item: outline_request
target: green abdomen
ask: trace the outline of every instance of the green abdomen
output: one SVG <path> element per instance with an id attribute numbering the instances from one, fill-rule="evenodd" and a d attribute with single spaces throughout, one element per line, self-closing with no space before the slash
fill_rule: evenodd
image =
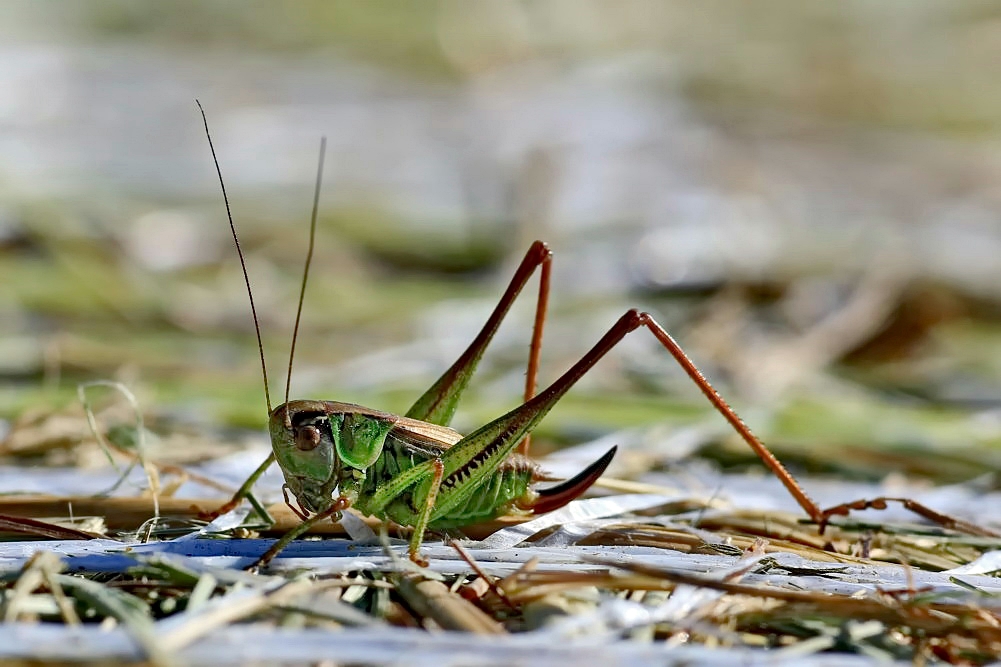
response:
<path id="1" fill-rule="evenodd" d="M 513 502 L 524 496 L 533 480 L 533 469 L 523 465 L 502 465 L 497 471 L 487 477 L 480 483 L 464 490 L 457 502 L 439 514 L 434 510 L 428 527 L 435 529 L 460 528 L 496 518 L 511 511 Z M 363 512 L 368 512 L 363 499 L 371 496 L 379 482 L 394 478 L 402 472 L 431 458 L 414 452 L 391 435 L 387 438 L 382 455 L 368 470 L 357 508 Z M 422 508 L 415 496 L 416 485 L 402 494 L 383 511 L 375 513 L 378 518 L 389 519 L 401 525 L 412 525 Z"/>
<path id="2" fill-rule="evenodd" d="M 431 528 L 440 529 L 459 528 L 490 520 L 507 513 L 511 511 L 513 502 L 524 496 L 531 482 L 531 472 L 526 470 L 509 469 L 501 468 L 468 494 L 462 503 L 449 510 L 442 516 L 435 516 L 429 524 Z"/>

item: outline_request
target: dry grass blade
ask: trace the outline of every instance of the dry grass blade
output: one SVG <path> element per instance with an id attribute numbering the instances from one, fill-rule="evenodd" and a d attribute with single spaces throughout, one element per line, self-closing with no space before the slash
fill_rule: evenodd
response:
<path id="1" fill-rule="evenodd" d="M 451 590 L 442 582 L 425 579 L 416 574 L 406 573 L 396 579 L 397 590 L 418 617 L 431 619 L 444 629 L 469 632 L 477 634 L 506 634 L 504 627 L 470 602 Z"/>
<path id="2" fill-rule="evenodd" d="M 316 586 L 315 582 L 302 580 L 293 582 L 275 581 L 263 589 L 251 590 L 237 590 L 223 596 L 206 601 L 195 610 L 178 614 L 156 624 L 156 633 L 162 645 L 171 651 L 177 651 L 216 629 L 260 612 L 266 609 L 284 604 L 298 596 L 308 592 Z"/>
<path id="3" fill-rule="evenodd" d="M 79 530 L 65 527 L 33 519 L 0 514 L 0 532 L 7 532 L 25 534 L 60 540 L 87 540 L 94 539 L 101 536 Z"/>
<path id="4" fill-rule="evenodd" d="M 154 505 L 154 518 L 159 516 L 158 498 L 159 494 L 159 476 L 155 468 L 148 459 L 145 437 L 145 427 L 142 412 L 137 399 L 125 384 L 119 382 L 103 380 L 81 383 L 78 387 L 78 398 L 83 406 L 88 425 L 93 436 L 104 451 L 110 464 L 117 467 L 111 453 L 111 447 L 98 427 L 95 415 L 87 397 L 87 390 L 94 387 L 104 387 L 116 390 L 124 396 L 133 409 L 135 416 L 136 450 L 138 461 L 146 474 Z M 128 470 L 126 469 L 112 488 L 113 491 L 125 480 Z"/>
<path id="5" fill-rule="evenodd" d="M 124 592 L 84 578 L 65 575 L 54 575 L 54 579 L 66 593 L 102 613 L 119 621 L 143 649 L 152 662 L 158 665 L 165 666 L 174 664 L 172 657 L 158 638 L 148 606 L 136 597 Z"/>
<path id="6" fill-rule="evenodd" d="M 53 559 L 47 552 L 38 552 L 24 565 L 11 591 L 2 598 L 3 604 L 3 620 L 8 623 L 17 620 L 21 613 L 21 609 L 25 599 L 45 581 L 44 572 L 47 567 L 47 562 Z"/>
<path id="7" fill-rule="evenodd" d="M 142 496 L 126 497 L 58 496 L 38 495 L 0 496 L 0 513 L 22 517 L 43 518 L 67 516 L 103 516 L 108 528 L 114 530 L 134 530 L 150 519 L 155 508 L 153 498 Z M 198 519 L 203 516 L 205 509 L 219 505 L 219 498 L 186 498 L 160 497 L 158 503 L 161 515 L 165 517 Z M 267 529 L 273 533 L 283 533 L 299 525 L 300 521 L 283 503 L 270 506 L 266 509 L 275 522 Z M 473 539 L 487 536 L 501 528 L 525 522 L 523 517 L 502 517 L 496 520 L 473 527 L 465 532 Z M 308 534 L 342 536 L 348 534 L 339 522 L 324 521 L 313 526 Z M 359 518 L 374 529 L 382 523 L 369 517 Z"/>
<path id="8" fill-rule="evenodd" d="M 114 530 L 134 530 L 150 519 L 154 511 L 154 500 L 149 497 L 109 497 L 27 495 L 0 497 L 0 512 L 25 518 L 73 516 L 104 516 L 108 528 Z M 166 516 L 196 518 L 201 508 L 219 502 L 212 500 L 161 498 L 158 503 L 161 513 Z"/>
<path id="9" fill-rule="evenodd" d="M 729 595 L 771 600 L 786 603 L 783 611 L 769 610 L 770 615 L 789 618 L 830 617 L 855 621 L 878 621 L 890 627 L 906 628 L 927 638 L 949 639 L 954 636 L 972 640 L 978 652 L 995 655 L 1001 650 L 1001 614 L 996 610 L 973 604 L 942 602 L 922 598 L 912 591 L 882 593 L 871 597 L 852 597 L 798 590 L 793 590 L 724 581 L 710 577 L 652 567 L 639 563 L 614 562 L 599 558 L 584 558 L 588 562 L 604 565 L 656 581 L 719 590 Z"/>

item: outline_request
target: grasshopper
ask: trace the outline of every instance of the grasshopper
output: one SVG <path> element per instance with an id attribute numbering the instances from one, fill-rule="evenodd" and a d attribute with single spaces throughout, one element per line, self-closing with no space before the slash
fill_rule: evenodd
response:
<path id="1" fill-rule="evenodd" d="M 938 523 L 976 534 L 992 533 L 938 513 L 911 500 L 892 498 L 856 501 L 821 510 L 779 460 L 744 423 L 671 336 L 649 313 L 629 309 L 586 354 L 548 387 L 535 393 L 549 292 L 552 251 L 540 240 L 531 245 L 489 318 L 471 344 L 403 416 L 348 403 L 319 400 L 288 400 L 292 363 L 314 243 L 325 146 L 322 140 L 311 219 L 309 242 L 292 339 L 283 404 L 272 407 L 264 351 L 249 278 L 204 110 L 198 103 L 247 288 L 259 348 L 273 453 L 251 474 L 230 501 L 209 515 L 217 516 L 236 507 L 268 467 L 277 460 L 284 476 L 284 501 L 303 522 L 283 536 L 254 564 L 263 567 L 296 538 L 327 517 L 337 520 L 346 508 L 413 528 L 408 551 L 413 562 L 424 563 L 419 550 L 426 529 L 458 529 L 508 514 L 539 514 L 558 509 L 584 493 L 605 471 L 615 454 L 615 447 L 568 481 L 537 490 L 535 483 L 552 480 L 527 456 L 531 432 L 570 388 L 630 332 L 645 328 L 661 343 L 717 410 L 768 467 L 822 532 L 831 518 L 854 509 L 885 508 L 887 501 L 902 502 L 908 509 Z M 537 269 L 540 275 L 523 404 L 465 436 L 448 427 L 462 396 L 485 351 L 514 302 Z"/>

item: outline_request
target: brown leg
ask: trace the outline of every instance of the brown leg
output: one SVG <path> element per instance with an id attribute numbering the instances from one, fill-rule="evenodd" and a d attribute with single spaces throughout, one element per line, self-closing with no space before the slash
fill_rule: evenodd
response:
<path id="1" fill-rule="evenodd" d="M 777 458 L 757 437 L 725 401 L 665 329 L 646 313 L 640 313 L 640 324 L 647 327 L 669 352 L 713 405 L 724 417 L 765 464 L 778 478 L 812 520 L 819 523 L 824 516 L 819 508 Z"/>
<path id="2" fill-rule="evenodd" d="M 527 370 L 524 398 L 525 403 L 535 396 L 537 386 L 537 379 L 540 360 L 543 332 L 548 307 L 551 267 L 551 254 L 548 254 L 543 260 L 540 273 L 539 292 L 538 296 Z M 527 456 L 530 450 L 531 434 L 527 433 L 520 444 L 518 450 L 520 454 Z"/>
<path id="3" fill-rule="evenodd" d="M 450 484 L 450 475 L 457 475 L 475 459 L 481 459 L 484 451 L 489 451 L 497 461 L 504 459 L 503 450 L 519 440 L 534 428 L 564 394 L 627 334 L 641 327 L 647 327 L 675 359 L 711 402 L 785 486 L 812 520 L 819 523 L 825 516 L 782 464 L 750 430 L 718 393 L 673 339 L 649 314 L 631 309 L 622 316 L 591 350 L 550 386 L 521 406 L 467 436 L 449 450 L 447 475 L 444 484 Z"/>
<path id="4" fill-rule="evenodd" d="M 823 533 L 831 518 L 835 516 L 848 516 L 851 510 L 861 510 L 870 509 L 883 510 L 887 508 L 889 502 L 896 502 L 902 504 L 904 508 L 924 518 L 945 528 L 983 537 L 1001 537 L 998 533 L 957 518 L 936 511 L 916 501 L 904 498 L 886 497 L 881 497 L 870 500 L 858 500 L 845 503 L 823 510 L 818 532 Z"/>
<path id="5" fill-rule="evenodd" d="M 757 437 L 726 402 L 672 337 L 647 313 L 631 309 L 621 317 L 591 350 L 550 386 L 515 409 L 472 433 L 449 450 L 449 467 L 443 484 L 485 452 L 490 452 L 495 460 L 504 460 L 501 452 L 533 429 L 564 394 L 627 334 L 641 327 L 646 327 L 668 351 L 713 405 L 783 484 L 813 522 L 817 523 L 821 534 L 832 517 L 846 515 L 852 510 L 885 509 L 888 502 L 899 502 L 908 510 L 944 527 L 980 536 L 997 537 L 998 533 L 936 511 L 910 499 L 881 497 L 873 500 L 857 500 L 821 510 L 779 460 Z M 543 301 L 538 309 L 544 313 L 545 305 Z"/>
<path id="6" fill-rule="evenodd" d="M 548 247 L 540 240 L 532 244 L 515 273 L 509 285 L 482 329 L 470 345 L 445 373 L 422 395 L 406 414 L 407 417 L 442 425 L 450 423 L 462 394 L 483 354 L 510 308 L 525 285 L 539 266 L 543 267 L 540 288 L 540 304 L 537 308 L 535 329 L 529 363 L 529 381 L 534 389 L 546 302 L 548 302 L 549 270 L 552 254 Z"/>

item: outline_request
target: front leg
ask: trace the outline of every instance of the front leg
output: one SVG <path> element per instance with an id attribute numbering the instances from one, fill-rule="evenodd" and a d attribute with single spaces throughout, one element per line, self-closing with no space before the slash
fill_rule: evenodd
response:
<path id="1" fill-rule="evenodd" d="M 251 571 L 256 571 L 265 566 L 283 551 L 285 547 L 298 537 L 306 532 L 317 523 L 346 509 L 351 505 L 350 500 L 340 495 L 329 508 L 308 518 L 294 528 L 290 530 L 278 540 L 256 561 L 247 569 Z"/>
<path id="2" fill-rule="evenodd" d="M 274 522 L 265 508 L 254 497 L 252 493 L 252 487 L 276 459 L 273 451 L 243 483 L 230 500 L 213 511 L 201 513 L 200 518 L 211 521 L 220 516 L 233 510 L 246 498 L 250 501 L 254 508 L 269 525 Z"/>

